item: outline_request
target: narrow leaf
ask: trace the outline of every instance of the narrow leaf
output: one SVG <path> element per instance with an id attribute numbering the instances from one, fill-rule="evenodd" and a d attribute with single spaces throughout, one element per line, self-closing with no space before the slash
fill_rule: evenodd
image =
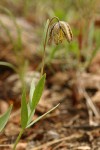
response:
<path id="1" fill-rule="evenodd" d="M 40 99 L 44 88 L 46 75 L 44 74 L 39 81 L 36 86 L 34 92 L 32 99 L 32 106 L 31 107 L 32 111 L 35 109 Z"/>
<path id="2" fill-rule="evenodd" d="M 55 109 L 59 106 L 59 104 L 57 105 L 44 114 L 43 115 L 39 117 L 28 125 L 26 128 L 28 128 L 40 120 L 44 117 Z"/>
<path id="3" fill-rule="evenodd" d="M 49 22 L 50 22 L 48 18 L 44 28 L 43 39 L 43 43 L 45 41 L 47 29 L 48 29 Z"/>
<path id="4" fill-rule="evenodd" d="M 28 119 L 27 125 L 29 125 L 32 120 L 33 116 L 34 116 L 35 110 L 33 110 L 30 114 L 29 118 Z"/>
<path id="5" fill-rule="evenodd" d="M 27 105 L 28 111 L 28 120 L 27 125 L 31 122 L 35 112 L 35 110 L 32 111 L 30 107 L 30 106 L 29 102 Z"/>
<path id="6" fill-rule="evenodd" d="M 22 94 L 21 107 L 21 124 L 22 128 L 25 128 L 27 124 L 28 118 L 28 111 L 26 99 L 26 90 L 24 89 Z"/>
<path id="7" fill-rule="evenodd" d="M 1 116 L 0 117 L 0 133 L 2 130 L 5 126 L 10 116 L 10 115 L 12 108 L 12 104 L 7 111 L 6 113 Z"/>
<path id="8" fill-rule="evenodd" d="M 14 66 L 10 63 L 2 61 L 0 61 L 0 65 L 8 67 L 12 69 L 16 72 L 17 72 L 17 69 L 14 67 L 16 66 Z"/>
<path id="9" fill-rule="evenodd" d="M 29 102 L 30 106 L 31 106 L 33 94 L 35 89 L 35 87 L 34 78 L 31 83 L 30 91 L 29 96 Z"/>

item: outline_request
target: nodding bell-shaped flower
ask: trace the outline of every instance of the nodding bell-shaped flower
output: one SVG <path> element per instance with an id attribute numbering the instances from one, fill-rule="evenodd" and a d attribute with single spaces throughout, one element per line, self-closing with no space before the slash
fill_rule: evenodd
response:
<path id="1" fill-rule="evenodd" d="M 54 24 L 50 26 L 49 35 L 49 42 L 52 43 L 50 42 L 54 41 L 54 43 L 58 45 L 58 44 L 63 42 L 64 39 L 67 39 L 68 42 L 71 42 L 73 37 L 72 31 L 68 23 L 67 23 L 63 21 L 58 21 L 60 22 L 54 23 Z"/>

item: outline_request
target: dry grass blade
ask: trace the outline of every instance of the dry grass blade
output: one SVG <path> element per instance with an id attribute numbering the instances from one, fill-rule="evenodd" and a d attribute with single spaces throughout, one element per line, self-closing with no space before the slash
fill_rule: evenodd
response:
<path id="1" fill-rule="evenodd" d="M 99 118 L 100 117 L 99 113 L 100 114 L 98 111 L 98 110 L 89 96 L 85 90 L 83 90 L 83 94 L 89 106 L 97 118 Z"/>
<path id="2" fill-rule="evenodd" d="M 48 142 L 42 145 L 31 149 L 32 150 L 40 150 L 45 147 L 48 147 L 54 144 L 64 141 L 68 140 L 72 140 L 73 138 L 77 139 L 75 138 L 79 138 L 83 135 L 79 134 L 73 134 L 73 135 L 59 139 Z"/>

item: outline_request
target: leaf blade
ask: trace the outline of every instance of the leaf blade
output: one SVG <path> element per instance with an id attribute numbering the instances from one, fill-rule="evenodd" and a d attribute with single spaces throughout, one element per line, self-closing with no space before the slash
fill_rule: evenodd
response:
<path id="1" fill-rule="evenodd" d="M 32 111 L 35 109 L 40 99 L 44 88 L 46 75 L 44 74 L 40 79 L 35 88 L 32 99 L 32 103 L 31 107 Z"/>
<path id="2" fill-rule="evenodd" d="M 7 111 L 7 112 L 3 114 L 0 118 L 0 133 L 2 130 L 5 126 L 8 120 L 13 106 L 11 105 Z"/>
<path id="3" fill-rule="evenodd" d="M 31 121 L 33 116 L 34 116 L 35 110 L 32 111 L 30 107 L 29 101 L 27 105 L 28 111 L 28 120 L 27 125 L 30 124 Z"/>
<path id="4" fill-rule="evenodd" d="M 31 107 L 32 100 L 35 89 L 34 78 L 31 83 L 30 91 L 29 96 L 29 106 Z"/>
<path id="5" fill-rule="evenodd" d="M 24 89 L 22 94 L 21 107 L 21 124 L 22 128 L 25 128 L 27 124 L 28 118 L 28 111 L 26 99 L 26 90 Z"/>

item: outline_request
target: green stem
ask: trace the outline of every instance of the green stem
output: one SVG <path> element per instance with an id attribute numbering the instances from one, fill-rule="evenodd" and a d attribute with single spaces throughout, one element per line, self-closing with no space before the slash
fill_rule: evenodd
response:
<path id="1" fill-rule="evenodd" d="M 52 21 L 55 19 L 59 22 L 59 18 L 57 17 L 53 17 L 50 21 L 47 28 L 45 39 L 43 47 L 44 51 L 43 52 L 42 62 L 41 73 L 40 78 L 43 74 L 45 62 L 45 55 L 47 42 L 48 37 L 47 39 L 49 28 L 50 26 Z"/>
<path id="2" fill-rule="evenodd" d="M 16 147 L 23 133 L 25 129 L 21 129 L 21 130 L 14 144 L 13 150 L 16 150 Z"/>

